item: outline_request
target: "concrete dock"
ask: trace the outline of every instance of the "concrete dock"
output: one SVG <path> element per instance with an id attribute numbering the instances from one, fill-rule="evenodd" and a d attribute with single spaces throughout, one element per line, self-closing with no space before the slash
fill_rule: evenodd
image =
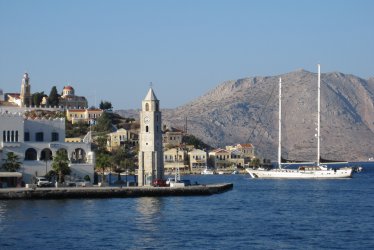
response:
<path id="1" fill-rule="evenodd" d="M 181 196 L 189 196 L 212 195 L 228 191 L 233 188 L 233 183 L 224 183 L 222 184 L 196 185 L 181 187 L 70 187 L 48 188 L 8 188 L 0 189 L 0 200 L 32 199 L 73 199 L 96 198 L 120 198 L 143 197 Z"/>

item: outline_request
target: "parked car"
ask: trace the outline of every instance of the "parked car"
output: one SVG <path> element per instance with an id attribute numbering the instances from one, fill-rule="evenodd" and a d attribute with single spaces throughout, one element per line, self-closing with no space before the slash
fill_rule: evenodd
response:
<path id="1" fill-rule="evenodd" d="M 88 181 L 86 181 L 82 179 L 79 179 L 75 181 L 76 186 L 79 187 L 85 187 L 92 186 L 92 184 Z"/>
<path id="2" fill-rule="evenodd" d="M 44 177 L 36 177 L 36 183 L 38 187 L 48 187 L 52 186 L 52 183 L 49 181 Z"/>
<path id="3" fill-rule="evenodd" d="M 162 179 L 156 179 L 155 181 L 154 179 L 153 186 L 158 187 L 166 187 L 167 185 L 166 186 L 166 181 Z"/>

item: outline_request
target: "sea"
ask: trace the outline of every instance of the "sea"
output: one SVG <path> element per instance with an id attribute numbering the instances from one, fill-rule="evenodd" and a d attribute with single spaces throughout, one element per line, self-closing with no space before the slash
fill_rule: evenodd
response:
<path id="1" fill-rule="evenodd" d="M 374 249 L 374 166 L 364 165 L 364 170 L 350 179 L 318 180 L 250 179 L 248 175 L 189 175 L 182 178 L 201 183 L 234 183 L 234 188 L 227 192 L 209 196 L 163 197 L 47 200 L 16 200 L 12 201 L 0 200 L 0 249 L 187 249 Z"/>

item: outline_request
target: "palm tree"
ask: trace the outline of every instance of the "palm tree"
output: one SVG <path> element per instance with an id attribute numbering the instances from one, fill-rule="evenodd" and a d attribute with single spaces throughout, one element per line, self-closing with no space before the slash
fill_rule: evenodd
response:
<path id="1" fill-rule="evenodd" d="M 96 165 L 95 167 L 97 170 L 101 170 L 102 178 L 102 182 L 105 182 L 105 176 L 104 178 L 105 170 L 109 167 L 111 167 L 112 163 L 111 159 L 110 159 L 109 155 L 103 153 L 99 153 L 101 154 L 98 154 L 96 160 Z"/>
<path id="2" fill-rule="evenodd" d="M 10 172 L 17 172 L 19 169 L 22 163 L 18 160 L 20 160 L 18 155 L 17 155 L 12 152 L 9 152 L 5 155 L 7 155 L 7 159 L 4 159 L 4 163 L 3 166 L 5 169 L 6 170 Z"/>
<path id="3" fill-rule="evenodd" d="M 70 174 L 69 162 L 67 154 L 64 150 L 60 150 L 56 152 L 56 156 L 53 158 L 52 165 L 53 170 L 54 170 L 58 173 L 59 179 L 59 183 L 61 183 L 65 175 Z"/>

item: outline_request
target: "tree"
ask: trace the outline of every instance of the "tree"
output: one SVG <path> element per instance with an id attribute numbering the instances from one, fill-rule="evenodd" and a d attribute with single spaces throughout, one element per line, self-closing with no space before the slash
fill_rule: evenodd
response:
<path id="1" fill-rule="evenodd" d="M 113 108 L 112 104 L 111 103 L 111 102 L 101 100 L 100 105 L 99 103 L 99 108 L 105 110 L 109 110 Z"/>
<path id="2" fill-rule="evenodd" d="M 111 132 L 112 126 L 111 120 L 109 114 L 105 112 L 103 112 L 101 116 L 97 119 L 97 123 L 94 128 L 96 132 Z"/>
<path id="3" fill-rule="evenodd" d="M 57 90 L 56 86 L 53 86 L 51 90 L 50 94 L 48 98 L 48 102 L 50 106 L 58 106 L 59 104 L 59 97 L 60 97 Z"/>
<path id="4" fill-rule="evenodd" d="M 32 105 L 34 106 L 38 106 L 40 105 L 42 101 L 44 96 L 47 96 L 44 94 L 44 90 L 43 92 L 36 92 L 32 94 Z"/>
<path id="5" fill-rule="evenodd" d="M 112 166 L 112 162 L 109 155 L 104 153 L 101 153 L 97 155 L 96 160 L 96 164 L 95 168 L 100 171 L 101 171 L 102 177 L 102 182 L 105 182 L 105 171 L 107 168 Z"/>
<path id="6" fill-rule="evenodd" d="M 96 149 L 94 151 L 98 154 L 106 154 L 107 152 L 107 144 L 108 136 L 106 135 L 101 135 L 94 138 L 94 143 L 96 147 Z"/>
<path id="7" fill-rule="evenodd" d="M 213 148 L 211 146 L 206 144 L 202 141 L 196 137 L 192 135 L 184 135 L 182 138 L 182 143 L 186 144 L 187 145 L 194 145 L 195 148 L 200 149 L 209 149 Z"/>
<path id="8" fill-rule="evenodd" d="M 20 159 L 18 155 L 17 155 L 12 152 L 9 152 L 5 155 L 7 155 L 7 159 L 4 160 L 5 164 L 4 162 L 3 166 L 5 169 L 6 170 L 10 172 L 17 172 L 19 169 L 21 165 Z"/>
<path id="9" fill-rule="evenodd" d="M 58 179 L 59 183 L 62 183 L 64 176 L 70 174 L 69 162 L 68 157 L 66 151 L 62 150 L 58 150 L 55 157 L 53 158 L 52 165 L 53 170 L 55 170 L 58 174 L 59 178 Z"/>

